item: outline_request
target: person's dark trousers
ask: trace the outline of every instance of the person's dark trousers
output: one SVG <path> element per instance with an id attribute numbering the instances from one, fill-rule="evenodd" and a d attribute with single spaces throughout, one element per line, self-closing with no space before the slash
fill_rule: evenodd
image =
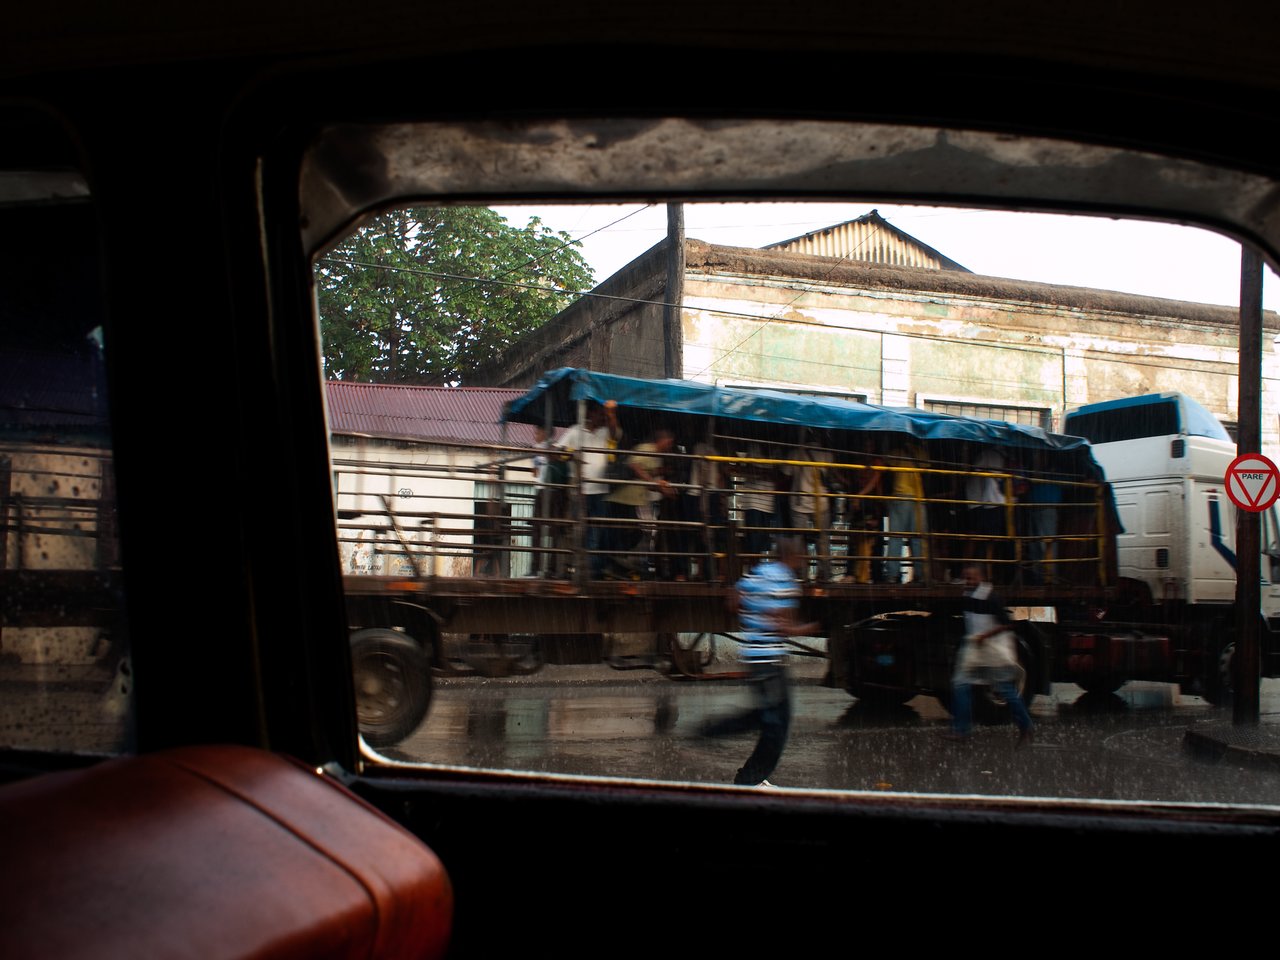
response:
<path id="1" fill-rule="evenodd" d="M 629 565 L 635 563 L 639 558 L 635 556 L 639 546 L 640 532 L 639 528 L 634 522 L 637 518 L 636 507 L 605 500 L 605 515 L 609 520 L 621 522 L 611 524 L 603 530 L 602 548 L 608 555 L 599 559 L 601 571 L 619 573 L 632 569 Z"/>
<path id="2" fill-rule="evenodd" d="M 659 579 L 686 578 L 692 573 L 691 560 L 698 554 L 699 540 L 694 530 L 681 524 L 697 520 L 696 503 L 692 497 L 680 495 L 672 498 L 664 498 L 659 507 L 659 526 L 656 539 L 657 554 L 669 554 L 660 557 L 657 561 Z M 675 526 L 663 525 L 675 522 Z"/>
<path id="3" fill-rule="evenodd" d="M 750 664 L 749 671 L 755 705 L 751 710 L 708 723 L 701 729 L 704 736 L 722 736 L 759 730 L 759 738 L 753 751 L 735 776 L 734 783 L 741 785 L 756 785 L 767 779 L 777 766 L 788 738 L 792 709 L 791 694 L 785 668 L 779 663 Z"/>
<path id="4" fill-rule="evenodd" d="M 996 561 L 991 572 L 993 582 L 1006 582 L 1010 579 L 1007 564 L 999 562 L 1010 558 L 1010 543 L 1006 536 L 1006 509 L 1002 505 L 968 507 L 968 530 L 976 539 L 970 546 L 971 559 Z"/>
<path id="5" fill-rule="evenodd" d="M 958 671 L 952 679 L 952 731 L 959 736 L 967 736 L 971 733 L 972 721 L 972 686 L 976 683 L 989 683 L 997 695 L 1007 703 L 1014 723 L 1021 732 L 1031 731 L 1033 723 L 1026 705 L 1022 699 L 1015 684 L 1016 669 L 1000 667 L 979 667 L 964 671 Z"/>
<path id="6" fill-rule="evenodd" d="M 746 529 L 744 537 L 744 547 L 747 554 L 763 555 L 768 553 L 771 547 L 771 530 L 775 524 L 774 514 L 768 512 L 752 509 L 747 509 L 744 515 L 744 522 Z M 743 558 L 748 565 L 753 565 L 758 561 L 759 557 Z"/>
<path id="7" fill-rule="evenodd" d="M 606 528 L 599 522 L 607 517 L 607 505 L 604 494 L 586 496 L 588 525 L 585 548 L 589 551 L 601 551 L 605 549 Z M 591 553 L 588 565 L 590 579 L 596 580 L 601 579 L 605 558 L 602 553 Z"/>
<path id="8" fill-rule="evenodd" d="M 756 747 L 735 776 L 734 784 L 752 785 L 759 784 L 771 775 L 779 762 L 788 737 L 792 709 L 790 689 L 784 667 L 780 664 L 761 664 L 751 667 L 752 683 L 757 685 L 758 718 L 760 734 Z"/>

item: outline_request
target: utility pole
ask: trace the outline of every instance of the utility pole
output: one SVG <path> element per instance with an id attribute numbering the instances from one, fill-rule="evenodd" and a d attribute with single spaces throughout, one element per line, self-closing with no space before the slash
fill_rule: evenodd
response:
<path id="1" fill-rule="evenodd" d="M 1260 563 L 1260 513 L 1237 509 L 1236 538 L 1237 585 L 1236 590 L 1236 637 L 1233 661 L 1233 720 L 1236 725 L 1258 724 L 1260 720 L 1260 622 L 1261 612 Z M 1242 243 L 1240 311 L 1238 424 L 1237 453 L 1261 453 L 1261 382 L 1263 273 L 1261 255 L 1250 246 Z"/>
<path id="2" fill-rule="evenodd" d="M 668 241 L 667 273 L 663 312 L 663 362 L 664 378 L 678 379 L 683 377 L 683 352 L 682 321 L 683 285 L 685 270 L 685 240 L 683 203 L 668 203 L 667 207 L 668 215 Z"/>

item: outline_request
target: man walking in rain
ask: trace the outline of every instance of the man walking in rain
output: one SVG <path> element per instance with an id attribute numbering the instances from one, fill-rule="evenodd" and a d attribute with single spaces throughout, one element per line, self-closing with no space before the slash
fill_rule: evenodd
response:
<path id="1" fill-rule="evenodd" d="M 1018 747 L 1032 741 L 1032 720 L 1017 688 L 1023 669 L 1017 659 L 1014 634 L 1009 625 L 1011 621 L 1003 604 L 996 595 L 981 566 L 970 564 L 963 569 L 965 637 L 959 652 L 952 682 L 952 729 L 945 737 L 950 740 L 967 741 L 971 733 L 972 709 L 972 686 L 977 683 L 991 684 L 996 694 L 1007 702 L 1014 722 L 1019 730 Z"/>
<path id="2" fill-rule="evenodd" d="M 772 786 L 767 779 L 777 766 L 786 743 L 790 725 L 792 702 L 785 666 L 786 637 L 816 635 L 822 627 L 816 622 L 800 623 L 799 610 L 802 589 L 798 579 L 809 560 L 802 538 L 790 536 L 777 538 L 777 558 L 764 557 L 738 582 L 734 601 L 742 627 L 742 658 L 748 670 L 756 706 L 744 713 L 709 722 L 703 729 L 704 736 L 720 736 L 759 730 L 759 738 L 753 751 L 734 778 L 734 784 Z"/>

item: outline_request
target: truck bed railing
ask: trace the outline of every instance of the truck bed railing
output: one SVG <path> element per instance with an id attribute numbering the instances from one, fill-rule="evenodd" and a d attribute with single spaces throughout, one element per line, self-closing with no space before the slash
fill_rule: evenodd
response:
<path id="1" fill-rule="evenodd" d="M 607 511 L 587 502 L 578 472 L 565 483 L 540 482 L 535 459 L 545 452 L 499 445 L 455 446 L 424 451 L 419 462 L 334 460 L 339 534 L 345 574 L 453 578 L 541 578 L 582 582 L 589 579 L 733 580 L 781 534 L 803 537 L 809 549 L 808 579 L 816 583 L 928 584 L 953 582 L 967 563 L 986 563 L 998 582 L 1025 585 L 1107 586 L 1111 572 L 1105 484 L 1060 472 L 983 468 L 934 459 L 904 460 L 839 450 L 804 457 L 782 447 L 760 455 L 645 453 L 661 463 L 667 483 L 598 478 L 614 494 L 627 489 L 628 497 L 605 496 Z M 1000 493 L 1004 503 L 971 497 L 965 488 L 979 482 Z M 600 452 L 626 462 L 632 450 L 577 451 L 570 463 L 579 469 L 584 453 Z M 819 476 L 817 489 L 800 489 L 799 478 Z M 906 495 L 894 480 L 906 476 L 917 492 Z M 772 497 L 772 512 L 748 509 Z"/>

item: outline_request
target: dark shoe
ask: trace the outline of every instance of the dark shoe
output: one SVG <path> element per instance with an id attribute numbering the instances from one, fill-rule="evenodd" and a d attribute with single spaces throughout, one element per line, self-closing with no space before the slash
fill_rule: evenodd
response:
<path id="1" fill-rule="evenodd" d="M 1029 728 L 1019 732 L 1016 743 L 1016 748 L 1020 748 L 1024 746 L 1032 746 L 1034 739 L 1033 729 Z"/>

